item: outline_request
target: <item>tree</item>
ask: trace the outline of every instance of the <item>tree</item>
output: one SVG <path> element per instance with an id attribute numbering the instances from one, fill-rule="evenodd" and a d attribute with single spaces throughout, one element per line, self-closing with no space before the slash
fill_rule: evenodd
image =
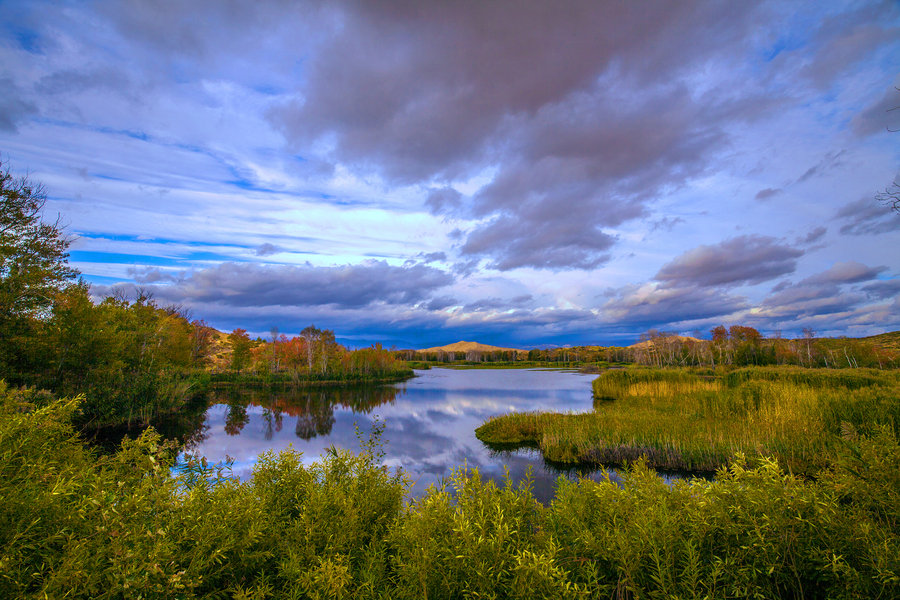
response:
<path id="1" fill-rule="evenodd" d="M 900 213 L 900 184 L 895 182 L 890 185 L 885 191 L 877 194 L 875 199 L 889 206 L 894 211 Z"/>
<path id="2" fill-rule="evenodd" d="M 301 338 L 306 342 L 307 358 L 307 365 L 309 372 L 312 372 L 315 354 L 319 344 L 323 331 L 318 329 L 313 324 L 301 330 Z"/>
<path id="3" fill-rule="evenodd" d="M 67 249 L 71 240 L 64 235 L 58 219 L 53 223 L 45 223 L 41 218 L 47 195 L 41 185 L 32 183 L 25 177 L 17 178 L 11 175 L 7 167 L 0 163 L 0 327 L 2 332 L 17 320 L 45 316 L 57 292 L 66 287 L 79 273 L 67 263 Z"/>
<path id="4" fill-rule="evenodd" d="M 239 371 L 246 367 L 249 362 L 252 343 L 245 329 L 240 328 L 236 328 L 229 334 L 227 338 L 232 347 L 232 351 L 230 367 L 234 370 Z"/>

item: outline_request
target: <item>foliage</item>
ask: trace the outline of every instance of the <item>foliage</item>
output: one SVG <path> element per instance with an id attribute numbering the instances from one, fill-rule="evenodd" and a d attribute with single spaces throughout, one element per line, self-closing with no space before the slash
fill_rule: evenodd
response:
<path id="1" fill-rule="evenodd" d="M 8 327 L 12 320 L 40 315 L 51 303 L 56 292 L 64 288 L 78 273 L 67 264 L 67 250 L 70 240 L 64 236 L 59 223 L 47 223 L 42 221 L 42 213 L 47 197 L 42 187 L 23 178 L 16 178 L 0 162 L 0 326 Z"/>
<path id="2" fill-rule="evenodd" d="M 330 330 L 321 330 L 312 325 L 302 330 L 301 335 L 290 338 L 274 335 L 271 341 L 251 341 L 245 330 L 236 328 L 228 337 L 231 348 L 231 371 L 214 375 L 215 382 L 248 385 L 331 383 L 382 382 L 403 380 L 412 376 L 412 370 L 390 351 L 383 349 L 379 343 L 371 347 L 350 351 L 336 342 L 334 332 Z"/>
<path id="3" fill-rule="evenodd" d="M 65 288 L 78 273 L 67 264 L 67 250 L 70 240 L 65 236 L 58 222 L 46 223 L 42 219 L 46 196 L 41 186 L 32 183 L 26 178 L 17 178 L 0 162 L 0 377 L 19 368 L 20 358 L 29 348 L 36 320 L 44 316 L 58 293 Z"/>
<path id="4" fill-rule="evenodd" d="M 869 435 L 881 424 L 900 433 L 900 375 L 896 371 L 809 369 L 790 367 L 754 367 L 714 376 L 710 370 L 621 368 L 605 372 L 594 381 L 595 411 L 583 414 L 509 414 L 490 419 L 475 431 L 479 439 L 492 445 L 540 447 L 546 459 L 557 462 L 620 465 L 643 457 L 655 468 L 710 472 L 728 464 L 739 451 L 751 456 L 772 455 L 795 472 L 813 474 L 831 461 L 845 424 Z"/>
<path id="5" fill-rule="evenodd" d="M 78 421 L 95 427 L 117 424 L 145 423 L 153 416 L 180 408 L 196 389 L 203 378 L 186 372 L 204 365 L 210 346 L 210 329 L 201 322 L 191 323 L 174 309 L 162 309 L 142 295 L 132 303 L 120 298 L 107 298 L 98 305 L 92 303 L 86 283 L 70 284 L 78 272 L 67 264 L 68 241 L 58 223 L 45 223 L 41 220 L 46 196 L 42 188 L 23 178 L 15 178 L 0 165 L 0 377 L 14 383 L 49 389 L 61 395 L 85 394 L 79 406 Z"/>
<path id="6" fill-rule="evenodd" d="M 250 363 L 251 354 L 250 354 L 253 344 L 245 330 L 241 328 L 236 328 L 229 334 L 227 338 L 232 350 L 231 354 L 230 367 L 232 370 L 239 371 L 245 368 Z"/>
<path id="7" fill-rule="evenodd" d="M 205 357 L 197 353 L 195 326 L 173 309 L 161 309 L 149 298 L 140 296 L 132 302 L 109 297 L 97 305 L 91 301 L 86 284 L 77 284 L 57 295 L 47 318 L 34 323 L 28 346 L 17 354 L 16 370 L 4 373 L 8 380 L 52 390 L 61 395 L 84 394 L 84 400 L 80 405 L 78 421 L 95 427 L 125 423 L 145 423 L 155 416 L 179 409 L 203 386 L 204 376 L 190 371 L 203 365 Z"/>
<path id="8" fill-rule="evenodd" d="M 882 427 L 866 437 L 846 427 L 832 466 L 812 481 L 788 475 L 772 459 L 736 460 L 713 481 L 685 480 L 668 485 L 642 463 L 633 464 L 620 481 L 560 481 L 555 500 L 545 508 L 534 500 L 528 480 L 517 486 L 482 481 L 476 470 L 458 469 L 446 483 L 404 506 L 405 479 L 380 465 L 379 427 L 359 455 L 333 448 L 309 465 L 293 450 L 264 454 L 247 482 L 230 477 L 226 467 L 191 458 L 174 466 L 174 451 L 150 431 L 110 456 L 97 456 L 81 444 L 69 423 L 78 401 L 58 401 L 32 390 L 12 390 L 0 383 L 0 554 L 0 597 L 143 598 L 696 598 L 890 598 L 900 584 L 900 446 L 892 432 Z"/>
<path id="9" fill-rule="evenodd" d="M 640 365 L 663 367 L 687 366 L 704 367 L 729 367 L 775 365 L 792 365 L 815 368 L 854 368 L 865 367 L 890 368 L 900 365 L 900 355 L 897 345 L 889 342 L 894 334 L 885 334 L 868 338 L 816 338 L 814 330 L 806 329 L 802 339 L 782 339 L 779 334 L 766 340 L 755 328 L 736 325 L 726 328 L 721 325 L 711 329 L 711 340 L 683 337 L 671 332 L 650 331 L 641 336 L 642 342 L 624 350 L 626 359 Z"/>

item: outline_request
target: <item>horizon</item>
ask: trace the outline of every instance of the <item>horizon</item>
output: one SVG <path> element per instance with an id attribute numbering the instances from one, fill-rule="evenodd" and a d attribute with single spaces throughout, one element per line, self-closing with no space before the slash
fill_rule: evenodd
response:
<path id="1" fill-rule="evenodd" d="M 94 298 L 141 289 L 224 332 L 240 327 L 261 338 L 274 328 L 291 337 L 311 323 L 331 331 L 348 347 L 425 348 L 440 340 L 472 340 L 499 347 L 627 346 L 652 329 L 705 338 L 717 324 L 753 326 L 766 336 L 800 337 L 807 327 L 819 337 L 865 337 L 900 329 L 900 214 L 875 198 L 897 182 L 900 156 L 900 21 L 900 5 L 872 2 L 723 4 L 711 2 L 625 4 L 586 2 L 559 7 L 501 2 L 486 4 L 255 3 L 224 8 L 214 3 L 54 3 L 41 0 L 5 2 L 0 32 L 0 160 L 14 172 L 46 186 L 48 221 L 58 214 L 74 238 L 69 261 L 92 287 Z"/>

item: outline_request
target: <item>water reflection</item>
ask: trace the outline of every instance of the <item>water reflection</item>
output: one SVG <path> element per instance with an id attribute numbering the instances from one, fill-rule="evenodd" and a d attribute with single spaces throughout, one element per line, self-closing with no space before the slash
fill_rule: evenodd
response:
<path id="1" fill-rule="evenodd" d="M 433 369 L 417 372 L 417 378 L 395 386 L 290 390 L 232 389 L 215 393 L 205 418 L 203 433 L 188 448 L 216 462 L 232 456 L 236 475 L 248 477 L 259 452 L 293 447 L 303 452 L 303 461 L 312 462 L 330 445 L 358 451 L 357 427 L 367 433 L 374 417 L 385 421 L 385 462 L 392 467 L 402 467 L 415 481 L 412 495 L 421 495 L 429 485 L 438 483 L 461 465 L 479 469 L 483 477 L 500 481 L 508 468 L 510 478 L 517 483 L 531 469 L 537 498 L 546 501 L 552 494 L 557 476 L 575 477 L 579 474 L 546 464 L 539 453 L 527 450 L 508 452 L 490 450 L 474 437 L 474 429 L 490 416 L 516 411 L 588 411 L 592 409 L 591 386 L 593 375 L 547 370 L 463 370 Z"/>
<path id="2" fill-rule="evenodd" d="M 347 409 L 355 413 L 368 414 L 376 407 L 386 403 L 392 403 L 401 390 L 394 387 L 384 386 L 354 386 L 350 387 L 320 387 L 301 389 L 237 389 L 231 388 L 213 393 L 211 404 L 224 404 L 228 407 L 225 419 L 225 432 L 229 435 L 239 435 L 249 420 L 248 407 L 261 408 L 265 427 L 264 440 L 272 440 L 276 432 L 280 432 L 283 426 L 283 416 L 288 415 L 296 418 L 295 432 L 298 438 L 307 441 L 317 436 L 329 436 L 335 423 L 334 408 Z"/>

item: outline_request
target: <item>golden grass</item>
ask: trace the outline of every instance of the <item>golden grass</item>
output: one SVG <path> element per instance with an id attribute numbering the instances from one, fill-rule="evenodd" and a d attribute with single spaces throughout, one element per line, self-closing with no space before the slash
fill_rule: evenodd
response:
<path id="1" fill-rule="evenodd" d="M 710 472 L 729 463 L 736 453 L 775 456 L 785 466 L 797 472 L 812 473 L 826 465 L 843 423 L 864 431 L 882 423 L 897 430 L 900 419 L 900 387 L 895 373 L 828 373 L 800 372 L 792 369 L 761 369 L 756 367 L 724 378 L 709 378 L 687 371 L 645 369 L 604 373 L 595 382 L 595 412 L 582 414 L 512 414 L 491 419 L 476 430 L 477 437 L 488 444 L 536 445 L 548 460 L 567 463 L 622 464 L 643 456 L 656 468 Z"/>

